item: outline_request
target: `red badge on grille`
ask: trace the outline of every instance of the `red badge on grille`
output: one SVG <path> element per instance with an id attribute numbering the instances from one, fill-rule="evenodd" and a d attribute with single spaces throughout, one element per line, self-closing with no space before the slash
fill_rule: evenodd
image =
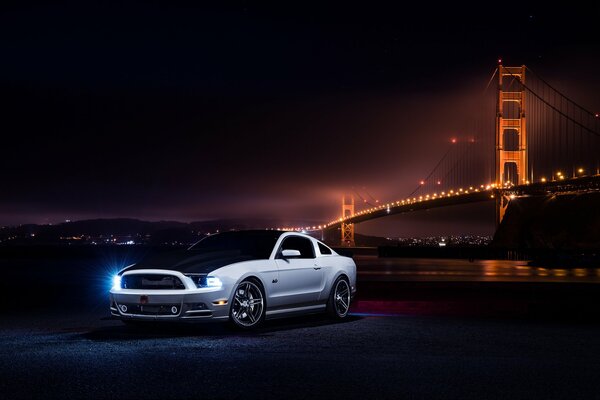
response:
<path id="1" fill-rule="evenodd" d="M 148 296 L 146 295 L 142 295 L 140 298 L 140 304 L 147 304 L 148 302 Z"/>

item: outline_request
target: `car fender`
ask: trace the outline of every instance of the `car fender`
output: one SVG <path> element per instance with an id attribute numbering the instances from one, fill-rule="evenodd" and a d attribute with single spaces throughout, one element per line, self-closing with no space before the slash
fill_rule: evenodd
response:
<path id="1" fill-rule="evenodd" d="M 253 260 L 229 265 L 222 267 L 211 272 L 210 274 L 217 276 L 222 280 L 224 286 L 226 286 L 229 290 L 229 302 L 233 301 L 234 290 L 242 281 L 250 277 L 257 279 L 261 284 L 265 293 L 266 300 L 270 295 L 270 287 L 269 283 L 265 281 L 264 275 L 268 275 L 277 276 L 278 272 L 276 266 L 272 260 Z"/>
<path id="2" fill-rule="evenodd" d="M 325 286 L 328 289 L 322 293 L 322 300 L 328 297 L 331 292 L 334 283 L 339 277 L 343 275 L 347 277 L 351 286 L 354 287 L 356 286 L 356 266 L 353 260 L 345 257 L 341 256 L 341 265 L 338 266 L 336 271 L 329 276 Z"/>

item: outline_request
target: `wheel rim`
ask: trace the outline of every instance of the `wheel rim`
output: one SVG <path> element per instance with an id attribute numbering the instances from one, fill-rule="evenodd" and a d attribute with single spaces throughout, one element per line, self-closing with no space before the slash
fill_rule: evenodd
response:
<path id="1" fill-rule="evenodd" d="M 337 284 L 335 289 L 334 296 L 334 301 L 336 313 L 341 317 L 345 316 L 348 312 L 350 304 L 350 289 L 348 284 L 346 280 L 340 279 Z"/>
<path id="2" fill-rule="evenodd" d="M 246 281 L 239 284 L 236 289 L 232 306 L 231 316 L 234 318 L 237 323 L 243 326 L 250 326 L 254 325 L 260 321 L 262 316 L 264 305 L 264 300 L 262 292 L 257 285 L 248 281 Z"/>

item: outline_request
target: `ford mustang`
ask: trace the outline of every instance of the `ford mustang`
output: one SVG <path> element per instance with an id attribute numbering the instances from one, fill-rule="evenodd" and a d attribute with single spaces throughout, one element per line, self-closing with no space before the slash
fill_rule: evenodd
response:
<path id="1" fill-rule="evenodd" d="M 110 293 L 110 313 L 125 322 L 146 321 L 201 321 L 212 320 L 229 321 L 238 328 L 247 329 L 258 327 L 265 319 L 304 313 L 327 312 L 335 319 L 345 318 L 356 292 L 356 265 L 351 258 L 340 255 L 319 240 L 300 233 L 268 230 L 250 230 L 219 233 L 204 238 L 186 250 L 149 258 L 125 268 L 114 276 Z"/>

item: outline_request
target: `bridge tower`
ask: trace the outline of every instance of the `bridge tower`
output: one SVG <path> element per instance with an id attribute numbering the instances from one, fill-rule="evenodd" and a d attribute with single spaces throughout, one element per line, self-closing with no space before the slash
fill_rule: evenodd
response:
<path id="1" fill-rule="evenodd" d="M 496 141 L 496 153 L 495 182 L 497 186 L 504 187 L 510 180 L 510 184 L 519 185 L 526 184 L 528 179 L 527 142 L 526 117 L 525 107 L 526 103 L 525 92 L 525 65 L 518 67 L 506 67 L 500 64 L 498 68 L 498 90 L 495 137 Z M 507 207 L 508 200 L 498 195 L 497 202 L 497 223 L 501 222 Z M 516 175 L 511 181 L 507 176 L 507 166 L 512 164 L 515 168 Z M 509 147 L 507 139 L 512 131 L 516 134 L 517 140 L 513 147 Z M 511 84 L 504 90 L 503 82 L 505 78 L 509 83 L 516 83 L 512 80 L 517 80 L 517 90 L 511 90 Z M 517 107 L 512 107 L 509 111 L 505 103 L 516 103 Z"/>
<path id="2" fill-rule="evenodd" d="M 525 66 L 517 67 L 506 67 L 499 64 L 498 77 L 498 91 L 496 125 L 496 184 L 502 187 L 508 180 L 505 173 L 508 164 L 515 164 L 517 176 L 511 183 L 516 185 L 525 184 L 528 178 L 527 155 L 527 135 L 526 128 L 525 95 L 524 86 L 518 85 L 519 90 L 505 91 L 503 88 L 503 79 L 507 77 L 510 79 L 518 79 L 523 85 L 525 82 Z M 514 131 L 518 138 L 516 147 L 512 148 L 507 148 L 506 138 L 510 131 Z M 505 104 L 510 102 L 517 103 L 518 109 L 515 115 L 511 115 L 505 116 Z"/>
<path id="3" fill-rule="evenodd" d="M 355 246 L 354 231 L 354 223 L 346 223 L 342 220 L 341 227 L 341 245 L 344 246 L 351 247 Z M 354 196 L 352 195 L 347 196 L 345 194 L 342 198 L 342 214 L 343 218 L 349 217 L 353 215 L 355 211 Z"/>

